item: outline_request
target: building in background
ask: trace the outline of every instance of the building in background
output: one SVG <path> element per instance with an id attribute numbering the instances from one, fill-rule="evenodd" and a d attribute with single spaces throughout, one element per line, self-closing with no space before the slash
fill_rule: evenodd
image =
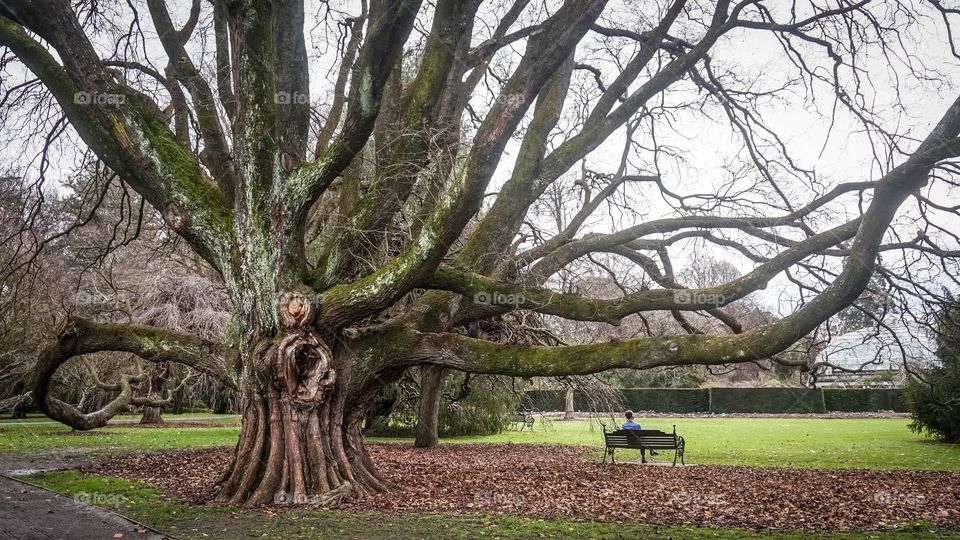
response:
<path id="1" fill-rule="evenodd" d="M 817 386 L 828 387 L 900 387 L 904 383 L 908 369 L 913 370 L 925 368 L 940 362 L 936 356 L 936 342 L 925 329 L 912 328 L 902 325 L 891 325 L 888 330 L 869 327 L 848 332 L 833 338 L 817 357 L 816 380 Z"/>

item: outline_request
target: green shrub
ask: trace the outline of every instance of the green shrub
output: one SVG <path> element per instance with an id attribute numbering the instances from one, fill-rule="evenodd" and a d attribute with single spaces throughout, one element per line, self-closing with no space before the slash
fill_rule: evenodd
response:
<path id="1" fill-rule="evenodd" d="M 929 368 L 922 375 L 924 380 L 920 381 L 912 377 L 908 382 L 906 396 L 913 420 L 909 428 L 918 433 L 925 432 L 944 442 L 960 443 L 960 318 L 960 306 L 955 304 L 943 312 L 939 318 L 939 334 L 937 355 L 942 361 L 941 365 Z"/>
<path id="2" fill-rule="evenodd" d="M 232 412 L 238 412 L 236 395 L 234 391 L 224 384 L 220 384 L 209 408 L 215 414 L 228 414 Z"/>
<path id="3" fill-rule="evenodd" d="M 934 380 L 941 375 L 931 370 L 927 375 L 930 381 L 935 381 L 931 386 L 916 380 L 909 381 L 907 389 L 907 401 L 911 411 L 912 421 L 910 425 L 911 430 L 918 433 L 926 433 L 942 441 L 952 443 L 960 443 L 960 404 L 957 400 L 956 394 L 960 384 L 960 378 L 953 377 L 952 381 Z"/>
<path id="4" fill-rule="evenodd" d="M 499 433 L 508 426 L 512 417 L 519 408 L 520 397 L 512 391 L 511 378 L 491 376 L 471 376 L 468 386 L 469 390 L 464 389 L 465 374 L 455 373 L 445 378 L 438 420 L 438 430 L 441 437 L 468 435 L 489 435 Z M 409 384 L 392 383 L 383 388 L 375 399 L 365 419 L 365 434 L 369 436 L 388 437 L 409 437 L 414 435 L 418 409 L 419 388 Z"/>
<path id="5" fill-rule="evenodd" d="M 413 411 L 401 406 L 399 411 L 394 411 L 403 399 L 403 393 L 399 384 L 393 382 L 384 386 L 377 394 L 367 412 L 364 423 L 364 428 L 367 435 L 390 437 L 405 437 L 413 434 L 413 428 L 412 419 L 403 417 L 413 415 Z"/>
<path id="6" fill-rule="evenodd" d="M 467 397 L 454 401 L 447 401 L 441 407 L 439 417 L 439 433 L 442 437 L 465 435 L 491 435 L 501 432 L 509 425 L 511 418 L 519 408 L 520 402 L 519 396 L 510 389 L 509 378 L 489 376 L 473 377 L 470 381 L 470 391 Z M 444 395 L 450 396 L 457 395 L 461 390 L 463 375 L 447 377 Z"/>
<path id="7" fill-rule="evenodd" d="M 365 435 L 379 437 L 390 437 L 405 438 L 414 436 L 414 425 L 395 420 L 390 416 L 377 416 L 367 423 L 365 429 Z"/>

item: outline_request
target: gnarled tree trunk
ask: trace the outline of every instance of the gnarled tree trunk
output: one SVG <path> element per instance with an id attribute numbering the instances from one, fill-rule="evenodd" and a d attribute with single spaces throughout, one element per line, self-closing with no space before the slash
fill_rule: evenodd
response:
<path id="1" fill-rule="evenodd" d="M 162 392 L 165 382 L 165 375 L 168 371 L 167 366 L 163 364 L 155 364 L 150 368 L 149 381 L 149 386 L 147 389 L 148 396 L 151 391 Z M 161 416 L 162 406 L 144 405 L 142 415 L 139 424 L 162 424 L 163 420 Z"/>
<path id="2" fill-rule="evenodd" d="M 163 420 L 161 416 L 161 407 L 144 406 L 140 422 L 140 424 L 162 424 Z"/>
<path id="3" fill-rule="evenodd" d="M 233 459 L 220 481 L 220 498 L 231 503 L 260 504 L 314 504 L 324 506 L 336 505 L 345 497 L 386 490 L 392 485 L 377 473 L 362 443 L 361 426 L 364 410 L 357 405 L 351 392 L 348 357 L 335 358 L 329 347 L 311 332 L 294 332 L 281 339 L 264 341 L 253 347 L 244 365 L 253 366 L 245 375 L 242 404 L 243 426 Z"/>

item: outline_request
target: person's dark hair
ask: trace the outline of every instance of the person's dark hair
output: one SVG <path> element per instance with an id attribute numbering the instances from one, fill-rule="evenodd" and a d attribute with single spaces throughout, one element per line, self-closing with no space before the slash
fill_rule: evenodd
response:
<path id="1" fill-rule="evenodd" d="M 634 414 L 632 411 L 628 410 L 625 412 L 625 416 L 627 420 L 631 420 L 634 418 Z"/>

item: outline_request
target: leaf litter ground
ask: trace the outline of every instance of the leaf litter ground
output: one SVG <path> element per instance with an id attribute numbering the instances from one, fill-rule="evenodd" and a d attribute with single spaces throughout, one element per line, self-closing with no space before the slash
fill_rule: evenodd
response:
<path id="1" fill-rule="evenodd" d="M 403 489 L 347 502 L 346 510 L 404 513 L 504 514 L 545 518 L 558 517 L 602 521 L 780 530 L 876 530 L 898 528 L 921 520 L 952 528 L 960 526 L 960 473 L 932 471 L 876 471 L 861 469 L 827 470 L 705 465 L 697 466 L 641 465 L 637 463 L 602 464 L 594 460 L 596 452 L 574 446 L 501 444 L 455 444 L 420 450 L 404 444 L 369 444 L 369 453 L 383 474 Z M 213 504 L 215 483 L 230 458 L 232 448 L 215 448 L 132 454 L 84 468 L 84 472 L 143 481 L 161 488 L 167 494 L 189 504 Z M 637 452 L 622 452 L 619 458 L 634 458 Z"/>

